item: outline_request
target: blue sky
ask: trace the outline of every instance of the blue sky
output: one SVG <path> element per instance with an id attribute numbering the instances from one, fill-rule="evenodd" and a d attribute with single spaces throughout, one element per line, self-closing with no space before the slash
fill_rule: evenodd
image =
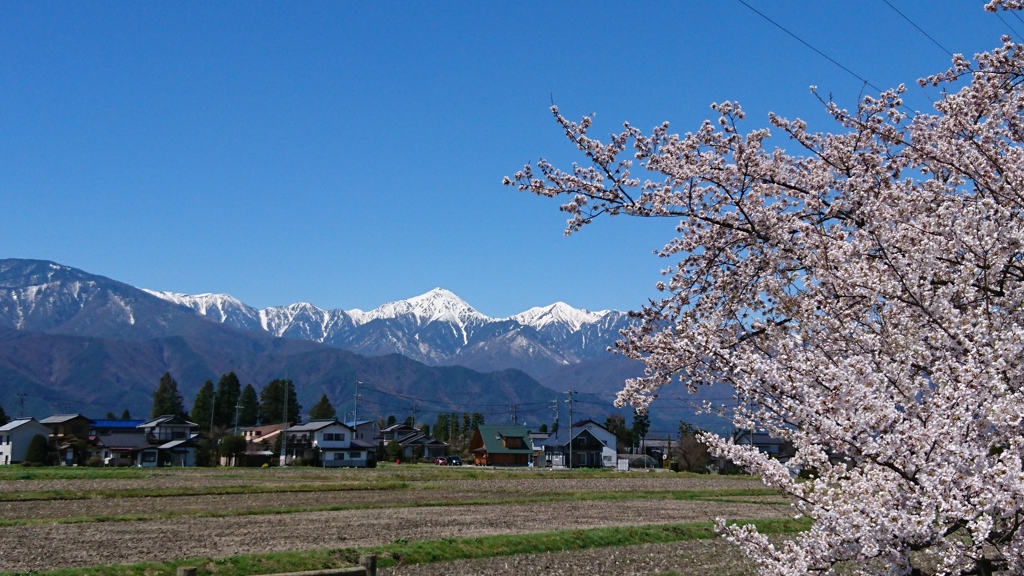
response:
<path id="1" fill-rule="evenodd" d="M 714 101 L 738 100 L 748 112 L 748 130 L 763 125 L 768 112 L 808 119 L 816 130 L 834 129 L 807 88 L 812 85 L 852 108 L 863 84 L 735 0 L 709 2 L 409 3 L 302 2 L 0 2 L 0 257 L 49 259 L 142 287 L 188 293 L 225 292 L 258 307 L 306 301 L 324 308 L 368 309 L 440 286 L 455 292 L 485 315 L 499 317 L 560 300 L 584 309 L 636 309 L 651 295 L 662 263 L 650 254 L 670 238 L 672 222 L 605 219 L 566 239 L 557 201 L 527 196 L 501 185 L 502 177 L 543 156 L 565 167 L 577 157 L 547 111 L 552 100 L 570 117 L 596 113 L 595 135 L 616 131 L 624 120 L 646 129 L 666 120 L 680 133 L 697 128 Z M 748 0 L 751 5 L 873 84 L 885 88 L 945 69 L 950 57 L 881 0 L 848 3 Z M 978 1 L 889 1 L 948 50 L 970 54 L 996 46 L 1000 35 L 1024 32 L 1024 22 L 1011 15 L 987 15 Z M 906 101 L 911 108 L 928 109 L 926 92 L 913 87 Z"/>

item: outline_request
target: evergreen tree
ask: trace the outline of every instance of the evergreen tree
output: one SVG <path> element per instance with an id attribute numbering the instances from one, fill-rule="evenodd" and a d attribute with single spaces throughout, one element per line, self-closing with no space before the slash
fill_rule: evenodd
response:
<path id="1" fill-rule="evenodd" d="M 419 429 L 420 433 L 424 435 L 425 436 L 430 436 L 430 425 L 428 424 L 422 424 Z"/>
<path id="2" fill-rule="evenodd" d="M 120 418 L 122 420 L 132 420 L 129 410 L 125 408 Z"/>
<path id="3" fill-rule="evenodd" d="M 462 423 L 461 434 L 464 438 L 468 438 L 472 430 L 471 423 L 470 415 L 467 411 L 462 414 Z"/>
<path id="4" fill-rule="evenodd" d="M 479 426 L 485 424 L 485 419 L 483 414 L 477 412 L 473 412 L 471 416 L 470 425 L 470 431 L 475 430 Z"/>
<path id="5" fill-rule="evenodd" d="M 33 436 L 28 447 L 24 461 L 28 463 L 36 463 L 43 464 L 47 463 L 49 454 L 49 446 L 46 436 L 39 434 Z"/>
<path id="6" fill-rule="evenodd" d="M 649 430 L 650 424 L 649 418 L 647 412 L 638 409 L 634 409 L 634 414 L 632 426 L 632 431 L 634 439 L 640 442 L 642 445 Z"/>
<path id="7" fill-rule="evenodd" d="M 193 405 L 191 414 L 193 421 L 199 425 L 200 429 L 212 429 L 211 420 L 213 416 L 214 406 L 214 386 L 212 380 L 207 379 L 204 383 L 197 394 Z"/>
<path id="8" fill-rule="evenodd" d="M 546 423 L 542 423 L 539 427 L 539 433 L 547 433 L 548 431 L 548 427 Z"/>
<path id="9" fill-rule="evenodd" d="M 393 460 L 397 462 L 404 460 L 403 448 L 397 440 L 391 440 L 386 447 L 386 453 L 389 460 Z"/>
<path id="10" fill-rule="evenodd" d="M 245 438 L 241 436 L 226 436 L 221 441 L 219 447 L 219 452 L 221 456 L 225 456 L 233 459 L 245 453 L 247 444 Z"/>
<path id="11" fill-rule="evenodd" d="M 390 427 L 396 424 L 397 420 L 395 416 L 393 415 L 389 415 L 387 419 L 386 427 Z"/>
<path id="12" fill-rule="evenodd" d="M 241 389 L 240 381 L 233 371 L 220 378 L 216 388 L 214 407 L 214 419 L 217 426 L 229 428 L 235 425 L 236 408 L 239 404 Z"/>
<path id="13" fill-rule="evenodd" d="M 10 417 L 7 415 L 2 406 L 0 406 L 0 426 L 4 425 L 10 422 Z"/>
<path id="14" fill-rule="evenodd" d="M 110 420 L 116 420 L 117 418 L 115 414 L 111 411 L 108 411 L 105 417 L 105 419 Z"/>
<path id="15" fill-rule="evenodd" d="M 178 389 L 177 383 L 168 372 L 161 377 L 158 387 L 154 393 L 151 417 L 154 418 L 165 415 L 170 415 L 185 416 L 183 398 Z"/>
<path id="16" fill-rule="evenodd" d="M 300 416 L 301 406 L 298 402 L 294 385 L 291 380 L 275 379 L 266 385 L 260 393 L 260 421 L 264 424 L 282 422 L 285 417 L 285 398 L 287 398 L 287 421 L 291 424 L 298 424 L 301 420 Z"/>
<path id="17" fill-rule="evenodd" d="M 608 431 L 615 435 L 619 452 L 625 452 L 627 447 L 632 447 L 633 443 L 633 433 L 632 429 L 626 426 L 624 417 L 615 413 L 607 418 L 604 425 Z"/>
<path id="18" fill-rule="evenodd" d="M 311 420 L 317 420 L 332 419 L 336 417 L 336 410 L 329 400 L 326 394 L 323 394 L 321 398 L 311 409 L 309 415 Z"/>
<path id="19" fill-rule="evenodd" d="M 254 388 L 251 384 L 247 384 L 241 392 L 238 403 L 238 427 L 246 427 L 255 426 L 259 420 L 260 416 L 260 406 L 258 397 Z"/>
<path id="20" fill-rule="evenodd" d="M 435 437 L 444 442 L 448 442 L 450 439 L 451 432 L 449 424 L 449 415 L 446 413 L 442 413 L 438 415 L 433 429 Z"/>

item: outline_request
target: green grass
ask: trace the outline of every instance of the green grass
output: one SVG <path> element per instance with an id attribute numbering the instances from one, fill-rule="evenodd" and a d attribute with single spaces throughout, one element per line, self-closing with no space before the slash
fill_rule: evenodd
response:
<path id="1" fill-rule="evenodd" d="M 583 530 L 569 530 L 530 534 L 502 535 L 473 538 L 448 538 L 436 540 L 410 542 L 400 539 L 390 544 L 361 548 L 329 549 L 245 555 L 217 559 L 207 558 L 194 558 L 165 562 L 150 562 L 128 565 L 101 566 L 33 572 L 34 576 L 160 576 L 174 574 L 178 566 L 197 566 L 199 576 L 241 576 L 337 568 L 355 564 L 361 554 L 377 554 L 379 568 L 402 564 L 417 564 L 549 552 L 656 543 L 664 543 L 715 538 L 712 522 L 695 523 L 602 528 Z M 792 534 L 810 528 L 809 520 L 769 519 L 737 522 L 754 524 L 763 534 Z"/>
<path id="2" fill-rule="evenodd" d="M 47 500 L 76 500 L 98 498 L 142 498 L 186 496 L 252 494 L 294 492 L 314 492 L 368 490 L 392 490 L 408 488 L 409 484 L 405 482 L 391 481 L 374 483 L 358 482 L 323 484 L 279 484 L 219 486 L 195 488 L 186 487 L 82 490 L 54 490 L 7 492 L 0 492 L 0 502 Z"/>
<path id="3" fill-rule="evenodd" d="M 133 479 L 149 477 L 154 475 L 145 469 L 135 468 L 97 468 L 75 467 L 26 467 L 18 465 L 11 466 L 0 466 L 0 481 L 19 480 L 57 480 L 80 479 Z"/>

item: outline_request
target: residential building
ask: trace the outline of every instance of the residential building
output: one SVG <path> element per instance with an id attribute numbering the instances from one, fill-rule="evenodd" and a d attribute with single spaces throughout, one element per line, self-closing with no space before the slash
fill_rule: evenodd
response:
<path id="1" fill-rule="evenodd" d="M 527 466 L 532 463 L 534 451 L 529 432 L 524 425 L 480 425 L 474 431 L 469 450 L 473 457 L 475 465 L 494 466 Z"/>
<path id="2" fill-rule="evenodd" d="M 587 468 L 598 468 L 604 466 L 603 457 L 603 450 L 608 447 L 587 427 L 574 428 L 571 440 L 567 431 L 560 435 L 553 435 L 542 442 L 545 465 L 550 467 Z"/>
<path id="3" fill-rule="evenodd" d="M 195 440 L 197 436 L 198 425 L 176 415 L 164 415 L 138 425 L 138 428 L 144 431 L 147 445 L 136 453 L 136 465 L 144 467 L 159 466 L 177 466 L 188 467 L 195 466 L 196 447 Z"/>
<path id="4" fill-rule="evenodd" d="M 150 446 L 144 430 L 138 427 L 146 421 L 140 420 L 98 419 L 93 422 L 90 431 L 90 441 L 92 454 L 100 457 L 105 466 L 130 466 L 136 463 L 138 452 Z"/>
<path id="5" fill-rule="evenodd" d="M 602 425 L 590 419 L 586 419 L 577 422 L 572 425 L 572 430 L 581 429 L 586 429 L 591 433 L 602 443 L 603 447 L 601 451 L 601 466 L 611 468 L 616 468 L 618 459 L 617 448 L 617 436 Z"/>
<path id="6" fill-rule="evenodd" d="M 83 464 L 90 453 L 89 432 L 94 421 L 78 413 L 72 414 L 56 414 L 39 421 L 51 430 L 48 438 L 50 446 L 57 451 L 59 464 L 69 466 Z"/>
<path id="7" fill-rule="evenodd" d="M 373 467 L 376 461 L 372 446 L 354 438 L 355 429 L 334 419 L 326 420 L 316 420 L 287 428 L 285 434 L 287 442 L 286 451 L 293 459 L 300 454 L 306 463 L 326 467 Z"/>
<path id="8" fill-rule="evenodd" d="M 50 428 L 30 417 L 16 419 L 0 427 L 0 465 L 18 464 L 24 460 L 33 437 L 40 435 L 46 438 L 50 433 Z"/>
<path id="9" fill-rule="evenodd" d="M 408 460 L 419 458 L 428 460 L 446 456 L 449 448 L 448 444 L 428 435 L 405 423 L 398 423 L 382 430 L 377 440 L 385 445 L 396 440 L 402 448 L 403 458 Z"/>

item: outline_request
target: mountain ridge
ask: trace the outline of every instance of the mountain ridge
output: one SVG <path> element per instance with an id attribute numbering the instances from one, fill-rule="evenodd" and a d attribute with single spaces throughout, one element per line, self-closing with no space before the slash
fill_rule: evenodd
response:
<path id="1" fill-rule="evenodd" d="M 612 310 L 592 311 L 575 308 L 563 302 L 533 308 L 505 318 L 492 318 L 482 314 L 448 289 L 435 288 L 418 296 L 385 303 L 370 311 L 337 309 L 327 310 L 306 302 L 260 309 L 247 305 L 231 295 L 206 293 L 193 296 L 145 289 L 150 294 L 187 307 L 207 318 L 239 328 L 263 330 L 275 336 L 310 340 L 369 355 L 399 353 L 430 365 L 462 365 L 484 371 L 519 368 L 538 379 L 551 370 L 604 356 L 630 321 L 626 313 Z"/>

